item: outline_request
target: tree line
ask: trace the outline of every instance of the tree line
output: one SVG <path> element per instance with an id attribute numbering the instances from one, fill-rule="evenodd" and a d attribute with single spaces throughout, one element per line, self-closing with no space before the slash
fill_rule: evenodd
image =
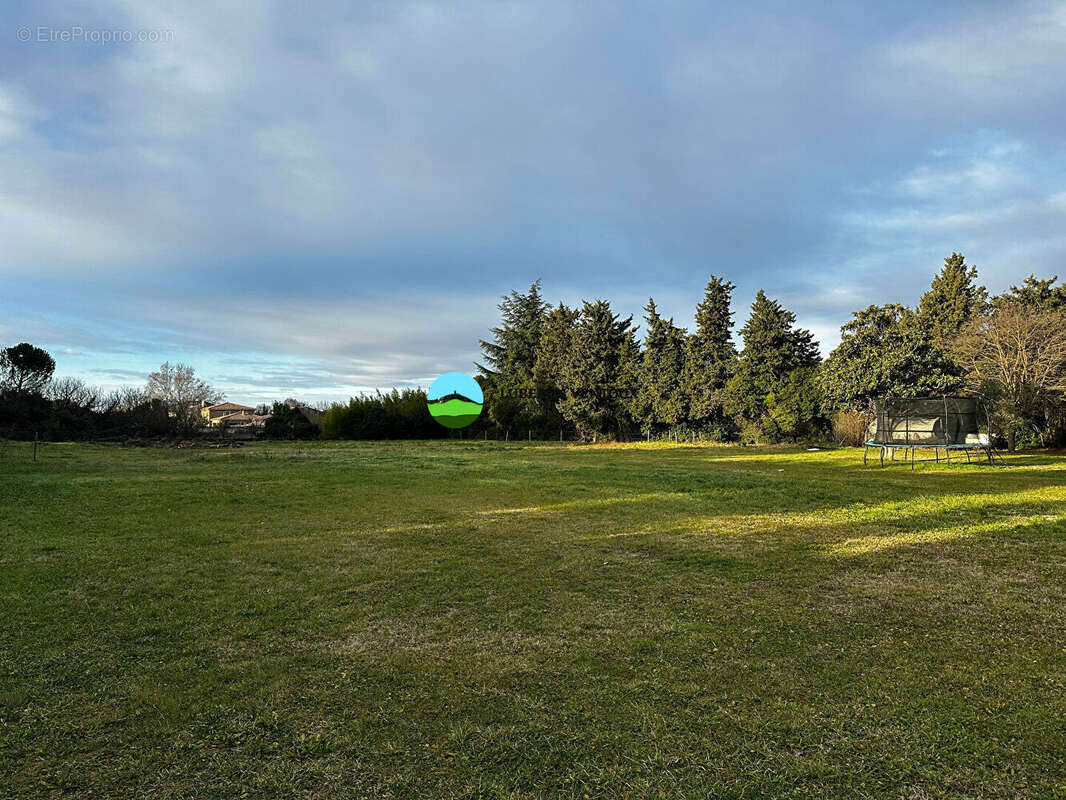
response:
<path id="1" fill-rule="evenodd" d="M 1066 285 L 1032 276 L 998 296 L 991 296 L 962 254 L 952 252 L 914 308 L 894 303 L 863 308 L 841 327 L 841 344 L 823 361 L 811 331 L 796 327 L 796 315 L 759 290 L 734 340 L 733 283 L 712 275 L 697 306 L 691 332 L 661 314 L 652 298 L 644 308 L 642 338 L 632 318 L 615 313 L 608 300 L 583 301 L 579 308 L 545 302 L 539 281 L 501 298 L 499 323 L 480 344 L 483 356 L 477 366 L 486 401 L 481 417 L 460 435 L 441 427 L 430 417 L 423 389 L 400 389 L 352 398 L 347 404 L 334 404 L 313 423 L 287 402 L 256 409 L 272 415 L 261 433 L 271 438 L 388 439 L 439 438 L 453 435 L 582 440 L 689 439 L 746 443 L 820 441 L 859 443 L 865 435 L 875 398 L 978 393 L 988 400 L 994 427 L 1012 450 L 1018 445 L 1064 446 L 1066 436 Z M 104 393 L 72 378 L 55 378 L 55 360 L 41 348 L 22 343 L 0 350 L 0 436 L 14 438 L 76 439 L 190 436 L 204 428 L 198 404 L 220 400 L 222 395 L 185 365 L 165 363 L 143 385 Z"/>
<path id="2" fill-rule="evenodd" d="M 583 301 L 579 309 L 545 302 L 540 281 L 502 298 L 499 323 L 480 344 L 483 354 L 479 378 L 486 393 L 487 423 L 512 431 L 534 430 L 540 437 L 564 430 L 581 439 L 692 438 L 724 442 L 792 442 L 829 439 L 857 444 L 865 435 L 875 399 L 977 392 L 987 399 L 996 429 L 1012 450 L 1019 443 L 1058 447 L 1066 443 L 1066 286 L 1030 275 L 1022 284 L 992 298 L 962 254 L 952 252 L 914 309 L 895 303 L 860 309 L 842 328 L 841 344 L 823 361 L 811 331 L 797 327 L 795 315 L 760 289 L 734 342 L 731 281 L 712 275 L 695 310 L 695 326 L 691 333 L 660 313 L 652 298 L 644 308 L 642 341 L 632 318 L 615 313 L 607 300 Z"/>
<path id="3" fill-rule="evenodd" d="M 106 393 L 73 377 L 55 377 L 55 361 L 45 349 L 24 342 L 0 350 L 0 437 L 13 439 L 80 440 L 189 438 L 206 432 L 200 405 L 223 401 L 222 394 L 197 376 L 193 367 L 166 362 L 149 374 L 143 387 L 123 387 Z M 317 438 L 320 430 L 297 410 L 294 399 L 258 407 L 255 413 L 271 415 L 261 433 L 268 438 Z M 225 434 L 225 428 L 215 427 L 210 433 Z"/>

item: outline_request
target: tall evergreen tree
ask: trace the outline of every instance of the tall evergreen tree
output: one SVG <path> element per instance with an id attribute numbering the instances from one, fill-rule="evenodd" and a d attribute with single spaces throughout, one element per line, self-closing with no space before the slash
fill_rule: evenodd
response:
<path id="1" fill-rule="evenodd" d="M 796 316 L 759 290 L 751 309 L 751 313 L 740 333 L 745 346 L 738 359 L 736 372 L 727 385 L 725 393 L 725 407 L 744 427 L 749 438 L 759 439 L 764 436 L 775 439 L 797 438 L 809 434 L 820 421 L 817 413 L 819 393 L 814 374 L 820 360 L 814 336 L 807 330 L 794 328 Z"/>
<path id="2" fill-rule="evenodd" d="M 872 305 L 853 314 L 853 319 L 841 327 L 841 342 L 822 366 L 820 380 L 825 399 L 832 407 L 843 410 L 866 410 L 874 399 L 885 396 L 903 397 L 945 393 L 957 389 L 960 382 L 956 369 L 950 358 L 935 344 L 930 330 L 920 322 L 915 312 L 899 304 L 889 304 L 882 306 Z"/>
<path id="3" fill-rule="evenodd" d="M 627 412 L 633 387 L 631 383 L 639 351 L 631 316 L 622 320 L 611 309 L 609 302 L 599 300 L 592 302 L 585 301 L 573 333 L 570 350 L 561 374 L 562 399 L 558 409 L 583 437 L 614 434 L 626 435 L 631 423 Z"/>
<path id="4" fill-rule="evenodd" d="M 488 416 L 497 424 L 507 429 L 532 426 L 538 414 L 538 403 L 535 396 L 523 396 L 522 392 L 533 392 L 533 377 L 547 305 L 541 297 L 539 278 L 523 293 L 512 290 L 509 296 L 504 296 L 498 307 L 501 314 L 501 323 L 492 329 L 492 341 L 480 340 L 485 362 L 476 364 L 481 372 L 481 382 L 487 397 Z"/>
<path id="5" fill-rule="evenodd" d="M 1048 279 L 1038 279 L 1031 273 L 1020 287 L 1011 285 L 1010 291 L 995 298 L 995 305 L 1001 308 L 1014 302 L 1026 308 L 1041 311 L 1066 312 L 1066 284 L 1055 286 L 1058 276 L 1054 275 Z"/>
<path id="6" fill-rule="evenodd" d="M 547 305 L 543 300 L 540 289 L 541 279 L 532 283 L 525 294 L 512 290 L 509 296 L 504 296 L 498 306 L 501 316 L 500 325 L 491 329 L 493 341 L 479 340 L 486 364 L 476 364 L 485 377 L 499 378 L 507 384 L 516 385 L 531 381 Z"/>
<path id="7" fill-rule="evenodd" d="M 940 273 L 933 278 L 930 288 L 921 298 L 918 309 L 918 318 L 931 334 L 934 343 L 946 348 L 968 322 L 985 311 L 988 304 L 988 294 L 986 288 L 976 283 L 978 276 L 976 267 L 966 265 L 963 254 L 954 252 L 945 259 L 945 264 Z"/>
<path id="8" fill-rule="evenodd" d="M 636 376 L 636 389 L 631 407 L 637 424 L 648 433 L 674 425 L 681 421 L 683 406 L 679 389 L 685 354 L 685 332 L 674 324 L 672 319 L 665 319 L 658 312 L 653 299 L 649 298 L 645 311 L 646 331 L 644 346 Z"/>
<path id="9" fill-rule="evenodd" d="M 711 276 L 702 299 L 695 309 L 696 331 L 686 339 L 684 364 L 679 383 L 679 392 L 684 420 L 690 426 L 719 439 L 732 438 L 733 428 L 729 415 L 723 411 L 722 393 L 735 368 L 736 353 L 731 334 L 733 319 L 730 301 L 735 285 L 717 276 Z"/>
<path id="10" fill-rule="evenodd" d="M 542 327 L 542 331 L 533 371 L 533 381 L 539 387 L 558 387 L 560 375 L 570 348 L 575 326 L 581 313 L 576 309 L 572 309 L 561 303 L 546 314 Z"/>
<path id="11" fill-rule="evenodd" d="M 564 395 L 561 386 L 563 372 L 571 349 L 575 326 L 579 316 L 578 310 L 569 308 L 561 302 L 545 316 L 533 371 L 533 378 L 544 426 L 557 427 L 563 421 L 557 405 Z"/>

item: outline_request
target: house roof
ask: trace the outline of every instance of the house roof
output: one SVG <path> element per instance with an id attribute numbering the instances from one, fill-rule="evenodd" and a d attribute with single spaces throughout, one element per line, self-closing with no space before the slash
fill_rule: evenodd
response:
<path id="1" fill-rule="evenodd" d="M 214 421 L 219 422 L 229 422 L 233 423 L 242 422 L 255 422 L 260 419 L 257 415 L 236 412 L 219 417 Z"/>
<path id="2" fill-rule="evenodd" d="M 223 402 L 206 407 L 210 410 L 222 410 L 231 409 L 235 411 L 239 410 L 242 411 L 253 411 L 252 407 L 230 402 Z"/>

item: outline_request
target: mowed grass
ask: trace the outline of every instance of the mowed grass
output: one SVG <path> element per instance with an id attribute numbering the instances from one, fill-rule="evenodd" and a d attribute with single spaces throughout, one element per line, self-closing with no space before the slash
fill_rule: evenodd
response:
<path id="1" fill-rule="evenodd" d="M 1066 796 L 1066 459 L 1047 455 L 1010 456 L 1008 469 L 977 466 L 861 467 L 861 453 L 640 445 L 587 447 L 454 442 L 260 444 L 229 452 L 49 445 L 36 465 L 14 444 L 0 465 L 0 797 L 732 798 L 1052 798 Z"/>

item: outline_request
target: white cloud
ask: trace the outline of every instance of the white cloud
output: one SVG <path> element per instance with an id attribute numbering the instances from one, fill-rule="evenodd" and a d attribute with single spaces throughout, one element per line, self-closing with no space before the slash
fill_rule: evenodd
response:
<path id="1" fill-rule="evenodd" d="M 1028 102 L 1036 95 L 1061 89 L 1066 79 L 1066 7 L 1058 2 L 1035 2 L 1020 5 L 1003 4 L 989 16 L 973 15 L 970 19 L 954 20 L 940 30 L 915 37 L 914 27 L 885 50 L 885 65 L 897 79 L 904 78 L 929 85 L 942 92 L 986 103 Z"/>

